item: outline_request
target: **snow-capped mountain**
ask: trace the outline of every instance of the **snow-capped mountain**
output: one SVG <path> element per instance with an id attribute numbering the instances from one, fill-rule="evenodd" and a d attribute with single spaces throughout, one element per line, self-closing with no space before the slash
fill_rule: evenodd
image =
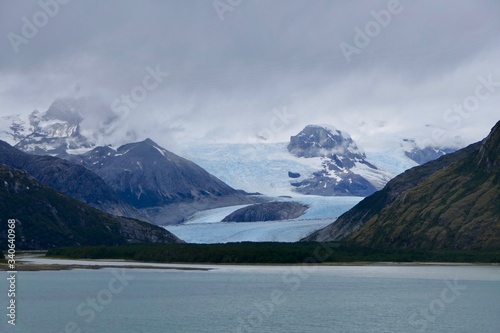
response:
<path id="1" fill-rule="evenodd" d="M 85 103 L 85 99 L 76 99 L 68 98 L 55 100 L 46 112 L 34 111 L 29 115 L 24 117 L 20 115 L 9 116 L 1 118 L 2 126 L 0 130 L 0 138 L 11 144 L 15 144 L 15 147 L 29 153 L 41 155 L 49 154 L 52 155 L 62 155 L 71 150 L 91 149 L 96 144 L 91 139 L 81 134 L 80 129 L 80 125 L 83 120 L 82 111 Z"/>
<path id="2" fill-rule="evenodd" d="M 220 179 L 233 187 L 242 189 L 248 192 L 259 192 L 271 196 L 302 196 L 291 183 L 298 183 L 315 178 L 315 173 L 324 174 L 327 169 L 330 173 L 325 176 L 326 180 L 332 179 L 336 174 L 328 169 L 328 165 L 336 165 L 331 159 L 324 157 L 298 157 L 290 153 L 287 148 L 289 143 L 259 143 L 253 144 L 235 143 L 233 144 L 202 144 L 186 147 L 181 155 L 195 162 Z M 396 139 L 392 147 L 388 147 L 386 151 L 375 152 L 367 151 L 365 160 L 356 161 L 350 172 L 364 178 L 378 188 L 394 177 L 417 164 L 406 156 Z M 376 166 L 376 169 L 369 166 L 369 164 Z"/>
<path id="3" fill-rule="evenodd" d="M 383 171 L 373 164 L 367 161 L 365 153 L 359 148 L 349 134 L 330 126 L 308 125 L 298 135 L 292 136 L 287 147 L 288 151 L 299 158 L 316 158 L 321 160 L 321 169 L 315 172 L 305 180 L 291 183 L 296 187 L 296 191 L 305 194 L 310 194 L 330 196 L 367 196 L 384 186 L 386 182 L 390 180 L 391 176 L 388 172 Z"/>
<path id="4" fill-rule="evenodd" d="M 308 126 L 286 143 L 203 144 L 186 148 L 182 153 L 188 160 L 171 153 L 150 140 L 123 145 L 116 149 L 111 146 L 97 146 L 110 139 L 110 129 L 102 119 L 113 117 L 106 105 L 96 107 L 97 103 L 88 99 L 69 99 L 55 100 L 46 112 L 35 111 L 26 116 L 15 115 L 0 118 L 0 138 L 24 151 L 41 155 L 45 154 L 58 155 L 84 166 L 98 175 L 118 198 L 138 210 L 138 214 L 151 222 L 166 225 L 188 222 L 184 225 L 169 226 L 188 240 L 199 242 L 215 242 L 252 240 L 295 241 L 332 222 L 342 212 L 353 206 L 359 199 L 381 188 L 393 177 L 418 164 L 411 158 L 421 162 L 421 158 L 410 153 L 432 158 L 431 153 L 419 148 L 413 140 L 390 136 L 382 145 L 383 150 L 364 152 L 349 134 L 329 126 Z M 219 223 L 222 219 L 210 217 L 209 221 L 218 223 L 191 223 L 193 214 L 219 207 L 232 211 L 234 206 L 274 200 L 281 196 L 289 197 L 310 207 L 302 219 L 289 224 L 281 222 L 243 224 Z M 234 189 L 264 193 L 270 197 L 252 197 Z M 102 205 L 101 195 L 93 195 L 92 187 L 86 186 L 86 193 Z M 101 113 L 105 116 L 90 126 L 91 112 Z M 348 200 L 339 209 L 335 208 L 336 200 Z M 334 202 L 322 205 L 317 204 L 331 198 Z M 66 183 L 66 179 L 54 179 Z M 321 211 L 321 216 L 317 216 L 316 211 Z"/>
<path id="5" fill-rule="evenodd" d="M 115 149 L 109 146 L 99 146 L 88 152 L 80 155 L 69 155 L 65 157 L 83 166 L 99 175 L 118 195 L 131 205 L 141 210 L 153 221 L 159 224 L 176 223 L 180 222 L 190 214 L 198 210 L 216 207 L 218 203 L 222 205 L 233 204 L 252 203 L 245 192 L 236 190 L 223 182 L 196 164 L 173 153 L 161 147 L 150 139 L 139 142 L 126 144 Z M 184 206 L 180 210 L 178 205 L 183 203 L 196 205 Z"/>
<path id="6" fill-rule="evenodd" d="M 298 134 L 290 138 L 290 142 L 287 148 L 289 152 L 298 157 L 303 157 L 307 158 L 316 157 L 326 157 L 332 159 L 341 157 L 343 160 L 366 159 L 365 153 L 361 151 L 348 133 L 339 130 L 331 126 L 325 125 L 308 125 Z"/>

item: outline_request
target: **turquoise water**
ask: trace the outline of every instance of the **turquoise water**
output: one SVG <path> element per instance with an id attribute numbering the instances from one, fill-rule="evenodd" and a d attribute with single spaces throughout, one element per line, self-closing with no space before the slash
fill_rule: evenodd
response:
<path id="1" fill-rule="evenodd" d="M 0 332 L 45 332 L 49 333 L 72 332 L 149 332 L 284 332 L 459 332 L 496 333 L 500 332 L 500 267 L 484 266 L 392 267 L 374 266 L 312 268 L 300 267 L 225 267 L 207 271 L 181 271 L 150 269 L 119 269 L 19 272 L 17 283 L 17 315 L 15 328 L 6 323 L 7 289 L 6 272 L 1 272 L 0 288 L 2 315 Z"/>

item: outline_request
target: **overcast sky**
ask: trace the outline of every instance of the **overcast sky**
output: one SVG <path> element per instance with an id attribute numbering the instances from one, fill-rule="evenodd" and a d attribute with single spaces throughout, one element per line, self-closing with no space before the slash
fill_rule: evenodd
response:
<path id="1" fill-rule="evenodd" d="M 87 126 L 101 122 L 112 112 L 116 114 L 111 141 L 150 137 L 167 147 L 190 142 L 245 142 L 259 136 L 272 141 L 285 141 L 309 123 L 329 124 L 349 132 L 364 145 L 371 145 L 382 135 L 395 133 L 438 145 L 466 144 L 483 138 L 500 117 L 500 2 L 496 0 L 399 1 L 269 0 L 168 0 L 148 1 L 58 0 L 25 1 L 0 0 L 0 116 L 47 109 L 55 98 L 89 96 L 107 106 L 110 112 L 88 110 Z M 127 105 L 121 96 L 133 94 Z"/>

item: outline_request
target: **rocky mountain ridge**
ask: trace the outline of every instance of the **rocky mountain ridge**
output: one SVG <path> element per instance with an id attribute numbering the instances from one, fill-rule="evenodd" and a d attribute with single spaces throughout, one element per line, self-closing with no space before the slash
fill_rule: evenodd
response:
<path id="1" fill-rule="evenodd" d="M 234 189 L 206 171 L 198 165 L 163 148 L 150 139 L 139 142 L 127 144 L 114 149 L 108 146 L 101 146 L 81 155 L 67 155 L 68 159 L 96 173 L 124 200 L 132 206 L 141 210 L 151 221 L 161 224 L 181 222 L 190 211 L 213 208 L 223 203 L 239 204 L 252 203 L 245 192 Z M 170 214 L 178 210 L 180 215 Z"/>
<path id="2" fill-rule="evenodd" d="M 0 141 L 0 162 L 11 167 L 25 171 L 45 185 L 75 199 L 86 203 L 93 207 L 114 215 L 125 216 L 137 218 L 145 218 L 136 209 L 128 204 L 121 198 L 96 174 L 82 166 L 60 158 L 49 156 L 32 155 L 21 151 L 11 146 L 7 142 Z"/>

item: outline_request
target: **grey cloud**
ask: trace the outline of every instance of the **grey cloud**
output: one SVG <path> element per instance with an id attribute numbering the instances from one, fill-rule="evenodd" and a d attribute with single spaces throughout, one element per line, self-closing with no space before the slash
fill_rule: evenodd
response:
<path id="1" fill-rule="evenodd" d="M 170 73 L 167 79 L 121 122 L 112 140 L 122 141 L 135 136 L 156 135 L 169 144 L 186 140 L 223 141 L 244 140 L 269 126 L 273 109 L 286 107 L 297 116 L 294 120 L 274 136 L 273 140 L 285 140 L 310 122 L 329 123 L 359 136 L 377 132 L 378 124 L 385 123 L 389 132 L 420 132 L 428 124 L 447 128 L 442 116 L 448 107 L 463 100 L 474 88 L 478 76 L 492 74 L 500 81 L 499 62 L 500 4 L 496 1 L 418 1 L 401 0 L 402 12 L 392 17 L 389 25 L 383 28 L 348 64 L 338 45 L 342 42 L 354 44 L 355 27 L 361 28 L 374 19 L 371 13 L 387 9 L 389 1 L 353 1 L 245 0 L 220 21 L 211 1 L 70 1 L 32 38 L 15 54 L 7 37 L 10 32 L 21 33 L 22 17 L 30 19 L 42 7 L 36 2 L 0 1 L 0 115 L 47 108 L 55 98 L 74 95 L 98 96 L 108 104 L 142 83 L 147 66 L 159 66 Z M 452 130 L 469 142 L 485 135 L 498 116 L 499 91 L 481 104 L 481 109 Z M 87 124 L 102 122 L 102 112 L 89 112 Z"/>

